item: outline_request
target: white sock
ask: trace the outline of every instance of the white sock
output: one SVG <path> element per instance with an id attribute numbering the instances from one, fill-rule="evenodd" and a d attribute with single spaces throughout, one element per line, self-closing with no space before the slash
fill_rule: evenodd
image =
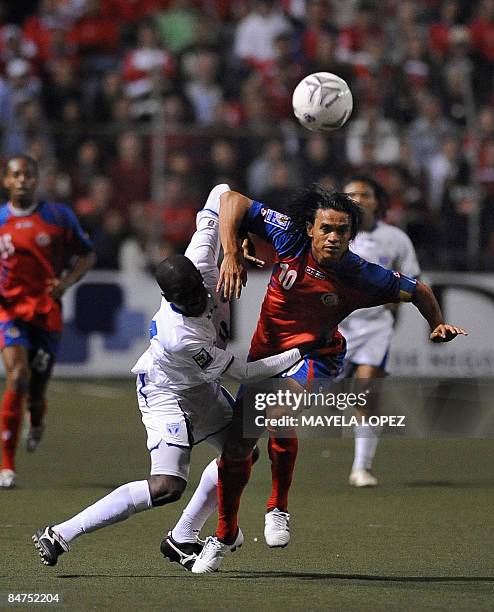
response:
<path id="1" fill-rule="evenodd" d="M 370 470 L 376 452 L 377 446 L 382 429 L 383 427 L 358 424 L 354 427 L 355 443 L 355 455 L 352 470 L 365 469 Z"/>
<path id="2" fill-rule="evenodd" d="M 196 542 L 196 537 L 209 517 L 217 509 L 217 496 L 218 470 L 215 458 L 204 470 L 199 484 L 187 506 L 184 510 L 180 519 L 172 530 L 172 537 L 179 542 Z"/>
<path id="3" fill-rule="evenodd" d="M 152 508 L 152 503 L 147 480 L 128 483 L 121 486 L 65 522 L 53 526 L 53 530 L 62 536 L 65 541 L 69 542 L 81 535 L 124 520 L 134 514 Z"/>

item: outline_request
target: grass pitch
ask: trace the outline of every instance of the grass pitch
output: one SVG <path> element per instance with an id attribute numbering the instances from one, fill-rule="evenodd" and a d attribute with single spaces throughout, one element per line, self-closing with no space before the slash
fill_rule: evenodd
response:
<path id="1" fill-rule="evenodd" d="M 66 610 L 264 610 L 289 612 L 303 610 L 491 610 L 494 606 L 494 562 L 492 552 L 494 537 L 494 457 L 491 440 L 440 440 L 382 439 L 374 467 L 381 485 L 375 490 L 354 490 L 346 484 L 353 454 L 352 439 L 301 439 L 297 468 L 290 501 L 292 540 L 285 550 L 269 550 L 262 539 L 264 506 L 270 487 L 270 476 L 264 441 L 260 442 L 263 453 L 242 501 L 240 521 L 246 540 L 243 548 L 226 559 L 218 575 L 194 576 L 163 560 L 158 548 L 161 538 L 173 524 L 214 452 L 206 443 L 194 449 L 190 483 L 184 498 L 175 504 L 147 512 L 74 541 L 71 553 L 64 555 L 54 569 L 42 566 L 30 538 L 35 528 L 66 519 L 122 483 L 147 478 L 148 462 L 144 432 L 136 405 L 133 382 L 71 382 L 55 381 L 51 386 L 48 426 L 41 448 L 32 456 L 20 450 L 18 461 L 18 489 L 0 492 L 0 607 L 7 607 L 7 593 L 58 593 L 63 602 L 53 607 Z M 44 607 L 40 604 L 16 607 L 29 610 Z"/>

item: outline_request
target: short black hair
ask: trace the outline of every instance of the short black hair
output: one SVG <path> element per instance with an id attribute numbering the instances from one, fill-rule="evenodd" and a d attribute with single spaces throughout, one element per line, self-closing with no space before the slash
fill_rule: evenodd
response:
<path id="1" fill-rule="evenodd" d="M 187 284 L 191 277 L 198 273 L 197 269 L 189 258 L 180 254 L 173 254 L 160 262 L 157 267 L 155 275 L 156 280 L 164 296 L 179 292 L 182 288 L 187 287 Z"/>
<path id="2" fill-rule="evenodd" d="M 7 173 L 10 163 L 15 160 L 23 160 L 30 165 L 36 175 L 40 174 L 39 173 L 38 163 L 36 159 L 29 155 L 25 154 L 21 154 L 17 155 L 13 155 L 7 159 L 4 165 L 3 172 L 4 177 Z"/>
<path id="3" fill-rule="evenodd" d="M 355 174 L 344 180 L 341 187 L 342 189 L 352 182 L 363 182 L 371 187 L 377 200 L 378 204 L 376 215 L 379 218 L 384 218 L 389 205 L 389 195 L 385 188 L 376 180 L 368 175 L 362 174 Z"/>
<path id="4" fill-rule="evenodd" d="M 308 188 L 298 192 L 288 206 L 287 213 L 290 217 L 294 225 L 304 232 L 307 230 L 307 223 L 314 224 L 316 214 L 318 209 L 330 209 L 348 214 L 351 220 L 351 239 L 354 239 L 360 228 L 362 217 L 362 211 L 359 205 L 346 194 L 339 192 L 330 192 L 325 189 L 319 184 L 313 184 Z"/>

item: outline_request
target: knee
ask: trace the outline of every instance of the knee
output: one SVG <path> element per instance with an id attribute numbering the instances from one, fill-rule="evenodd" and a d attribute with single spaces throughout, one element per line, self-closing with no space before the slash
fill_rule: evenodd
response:
<path id="1" fill-rule="evenodd" d="M 153 506 L 160 506 L 177 501 L 179 500 L 186 486 L 186 481 L 179 477 L 167 475 L 153 475 L 148 480 L 150 493 Z"/>
<path id="2" fill-rule="evenodd" d="M 10 388 L 19 393 L 23 393 L 27 390 L 29 383 L 30 375 L 29 370 L 26 366 L 22 365 L 15 365 L 7 372 L 8 378 L 8 383 Z"/>

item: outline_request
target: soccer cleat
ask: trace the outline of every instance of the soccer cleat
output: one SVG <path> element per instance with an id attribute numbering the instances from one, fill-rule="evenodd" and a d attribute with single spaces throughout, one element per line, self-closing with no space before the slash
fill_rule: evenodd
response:
<path id="1" fill-rule="evenodd" d="M 43 424 L 39 426 L 30 426 L 28 434 L 26 441 L 26 448 L 27 452 L 32 453 L 36 451 L 42 439 L 45 427 Z"/>
<path id="2" fill-rule="evenodd" d="M 49 526 L 39 530 L 33 534 L 32 539 L 44 565 L 53 566 L 57 564 L 58 558 L 61 554 L 70 550 L 69 544 Z"/>
<path id="3" fill-rule="evenodd" d="M 162 541 L 160 546 L 161 554 L 170 561 L 178 563 L 188 571 L 191 571 L 195 561 L 203 548 L 203 544 L 198 542 L 194 543 L 188 542 L 184 543 L 176 541 L 172 536 L 171 530 Z"/>
<path id="4" fill-rule="evenodd" d="M 209 536 L 206 540 L 203 548 L 192 567 L 192 573 L 209 573 L 217 571 L 225 555 L 232 552 L 241 547 L 244 541 L 244 537 L 242 532 L 239 527 L 235 541 L 231 544 L 226 544 L 218 540 L 217 536 Z"/>
<path id="5" fill-rule="evenodd" d="M 290 516 L 288 512 L 283 512 L 276 508 L 265 513 L 265 524 L 264 535 L 266 543 L 270 547 L 286 547 L 290 540 Z"/>
<path id="6" fill-rule="evenodd" d="M 16 482 L 16 474 L 14 470 L 8 469 L 0 469 L 0 489 L 8 489 L 15 488 Z"/>
<path id="7" fill-rule="evenodd" d="M 367 487 L 373 487 L 377 486 L 378 482 L 377 478 L 373 475 L 371 471 L 367 469 L 356 469 L 351 472 L 349 479 L 349 485 L 360 488 Z"/>

